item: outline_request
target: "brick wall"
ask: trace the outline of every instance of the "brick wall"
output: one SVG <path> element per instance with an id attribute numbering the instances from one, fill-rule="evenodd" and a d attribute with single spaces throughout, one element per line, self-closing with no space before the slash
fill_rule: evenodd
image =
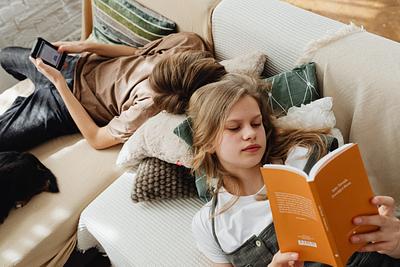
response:
<path id="1" fill-rule="evenodd" d="M 31 47 L 37 36 L 40 36 L 50 41 L 65 40 L 76 40 L 80 38 L 81 28 L 81 0 L 0 0 L 0 48 L 8 46 L 20 46 Z"/>

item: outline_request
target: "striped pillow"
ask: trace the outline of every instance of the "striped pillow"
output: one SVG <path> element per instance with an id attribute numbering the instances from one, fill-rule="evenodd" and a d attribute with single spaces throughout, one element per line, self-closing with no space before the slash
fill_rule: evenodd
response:
<path id="1" fill-rule="evenodd" d="M 151 41 L 152 41 L 172 33 L 176 32 L 176 24 L 172 21 L 153 11 L 133 0 L 92 0 L 93 16 L 93 34 L 96 41 L 106 43 L 130 45 L 130 46 L 139 47 L 144 45 Z"/>

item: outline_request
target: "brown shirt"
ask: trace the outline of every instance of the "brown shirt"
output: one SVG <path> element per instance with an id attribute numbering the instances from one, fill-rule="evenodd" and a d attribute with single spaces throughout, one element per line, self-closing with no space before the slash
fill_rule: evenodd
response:
<path id="1" fill-rule="evenodd" d="M 150 117 L 159 112 L 153 103 L 153 97 L 154 93 L 150 87 L 148 82 L 148 78 L 155 64 L 160 61 L 163 57 L 187 50 L 207 50 L 207 46 L 199 36 L 193 33 L 177 33 L 151 42 L 143 47 L 137 49 L 133 55 L 113 58 L 102 57 L 92 53 L 85 53 L 81 55 L 76 67 L 73 93 L 96 123 L 100 126 L 106 125 L 110 134 L 123 143 L 132 135 L 134 131 Z"/>

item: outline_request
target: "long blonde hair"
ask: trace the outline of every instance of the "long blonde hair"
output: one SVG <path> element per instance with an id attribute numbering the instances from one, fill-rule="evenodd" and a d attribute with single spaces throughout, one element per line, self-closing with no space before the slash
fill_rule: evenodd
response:
<path id="1" fill-rule="evenodd" d="M 240 99 L 245 96 L 251 96 L 257 101 L 262 117 L 262 122 L 265 130 L 267 145 L 261 164 L 268 163 L 278 160 L 285 161 L 290 149 L 295 146 L 301 146 L 311 148 L 316 145 L 319 152 L 319 158 L 326 152 L 326 147 L 320 135 L 327 130 L 315 131 L 307 131 L 296 129 L 280 129 L 275 126 L 271 110 L 268 104 L 268 96 L 265 92 L 269 90 L 270 84 L 262 80 L 239 74 L 228 74 L 220 81 L 206 85 L 197 90 L 190 99 L 189 103 L 188 114 L 192 121 L 193 133 L 193 171 L 203 173 L 206 175 L 209 186 L 213 178 L 217 178 L 218 180 L 216 193 L 223 184 L 223 177 L 230 177 L 234 179 L 235 175 L 226 171 L 220 163 L 215 153 L 215 151 L 223 131 L 225 122 L 233 105 Z"/>

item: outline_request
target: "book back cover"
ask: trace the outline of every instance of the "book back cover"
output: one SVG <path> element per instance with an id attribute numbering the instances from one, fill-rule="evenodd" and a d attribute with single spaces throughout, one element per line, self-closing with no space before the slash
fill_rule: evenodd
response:
<path id="1" fill-rule="evenodd" d="M 354 216 L 378 214 L 377 208 L 369 202 L 374 195 L 370 186 L 368 178 L 361 156 L 358 145 L 353 144 L 325 164 L 317 173 L 313 182 L 309 182 L 314 195 L 318 194 L 319 201 L 326 219 L 327 234 L 333 237 L 336 248 L 335 257 L 339 258 L 344 266 L 349 258 L 362 245 L 352 244 L 350 241 L 350 236 L 355 233 L 361 233 L 376 230 L 377 226 L 355 226 L 352 222 Z"/>

